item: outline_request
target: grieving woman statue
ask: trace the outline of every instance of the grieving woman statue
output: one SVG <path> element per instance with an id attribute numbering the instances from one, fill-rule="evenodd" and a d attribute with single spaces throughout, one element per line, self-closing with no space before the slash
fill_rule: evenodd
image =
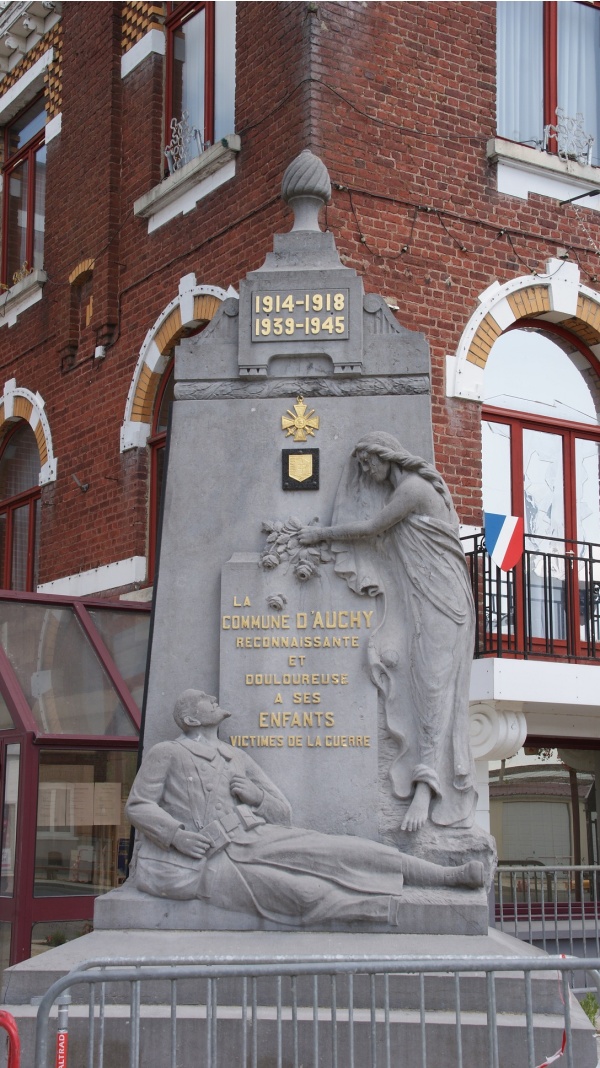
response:
<path id="1" fill-rule="evenodd" d="M 429 819 L 438 826 L 469 827 L 473 822 L 476 799 L 473 762 L 468 739 L 468 707 L 470 672 L 474 643 L 474 606 L 465 556 L 459 538 L 458 519 L 446 484 L 432 465 L 406 451 L 393 436 L 382 431 L 365 434 L 355 447 L 343 475 L 335 501 L 332 526 L 303 528 L 298 537 L 303 546 L 328 540 L 335 555 L 335 570 L 355 593 L 380 598 L 381 610 L 377 627 L 370 640 L 368 650 L 371 677 L 383 700 L 387 727 L 399 749 L 390 769 L 393 794 L 409 803 L 401 829 L 415 832 Z"/>

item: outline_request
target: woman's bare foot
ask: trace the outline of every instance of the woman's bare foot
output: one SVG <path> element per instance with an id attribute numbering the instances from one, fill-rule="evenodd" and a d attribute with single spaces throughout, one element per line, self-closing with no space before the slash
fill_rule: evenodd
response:
<path id="1" fill-rule="evenodd" d="M 431 791 L 428 785 L 423 782 L 417 782 L 414 795 L 400 829 L 411 832 L 417 830 L 424 825 L 428 817 L 430 801 L 431 801 Z"/>

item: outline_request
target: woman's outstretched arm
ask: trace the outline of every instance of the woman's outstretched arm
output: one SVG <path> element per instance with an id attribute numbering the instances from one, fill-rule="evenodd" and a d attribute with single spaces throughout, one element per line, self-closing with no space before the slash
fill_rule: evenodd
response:
<path id="1" fill-rule="evenodd" d="M 417 476 L 408 476 L 395 491 L 389 502 L 374 516 L 369 519 L 326 527 L 304 527 L 298 536 L 301 544 L 308 545 L 327 540 L 351 541 L 382 533 L 394 526 L 415 510 L 423 507 L 423 491 L 422 480 Z"/>

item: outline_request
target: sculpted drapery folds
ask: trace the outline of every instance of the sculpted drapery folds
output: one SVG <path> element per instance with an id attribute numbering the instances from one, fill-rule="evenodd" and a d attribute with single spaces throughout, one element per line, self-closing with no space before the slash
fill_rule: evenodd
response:
<path id="1" fill-rule="evenodd" d="M 355 447 L 342 476 L 335 501 L 331 527 L 305 527 L 299 537 L 303 545 L 329 540 L 335 555 L 335 570 L 357 594 L 379 598 L 380 620 L 368 643 L 370 675 L 382 698 L 387 726 L 399 749 L 389 772 L 395 797 L 410 802 L 401 827 L 414 832 L 428 819 L 441 826 L 468 827 L 473 823 L 475 805 L 474 768 L 468 738 L 468 706 L 470 671 L 474 644 L 474 607 L 465 556 L 460 542 L 458 520 L 447 486 L 433 466 L 406 451 L 391 434 L 380 432 L 365 434 Z"/>

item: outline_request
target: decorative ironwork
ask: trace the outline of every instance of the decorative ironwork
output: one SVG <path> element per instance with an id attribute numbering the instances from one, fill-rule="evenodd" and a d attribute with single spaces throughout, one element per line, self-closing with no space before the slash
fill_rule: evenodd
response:
<path id="1" fill-rule="evenodd" d="M 502 572 L 490 559 L 483 537 L 480 533 L 463 539 L 476 607 L 476 629 L 475 658 L 490 656 L 600 662 L 600 545 L 546 537 L 525 535 L 525 550 L 519 564 L 509 572 Z"/>
<path id="2" fill-rule="evenodd" d="M 203 131 L 190 125 L 188 112 L 184 110 L 180 121 L 173 117 L 170 124 L 171 140 L 165 148 L 165 152 L 170 174 L 174 173 L 199 155 L 210 146 L 210 142 L 205 142 L 203 138 Z"/>
<path id="3" fill-rule="evenodd" d="M 575 117 L 566 115 L 563 108 L 557 106 L 556 111 L 557 120 L 556 124 L 549 124 L 544 127 L 543 150 L 548 151 L 551 140 L 555 142 L 558 156 L 563 160 L 574 160 L 583 165 L 591 165 L 592 159 L 592 149 L 594 142 L 594 137 L 586 133 L 583 127 L 583 114 L 578 112 Z"/>
<path id="4" fill-rule="evenodd" d="M 28 265 L 27 261 L 24 261 L 19 270 L 15 271 L 12 277 L 13 279 L 13 284 L 17 284 L 25 279 L 29 275 L 33 272 L 33 268 Z"/>

